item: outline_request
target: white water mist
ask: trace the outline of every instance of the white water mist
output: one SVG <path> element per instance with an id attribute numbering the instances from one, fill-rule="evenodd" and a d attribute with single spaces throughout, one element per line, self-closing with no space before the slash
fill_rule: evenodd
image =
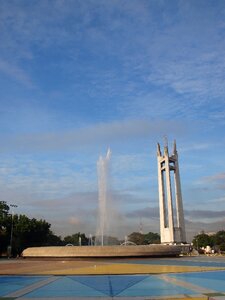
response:
<path id="1" fill-rule="evenodd" d="M 109 235 L 110 219 L 111 221 L 110 212 L 110 208 L 109 210 L 111 200 L 110 185 L 109 175 L 110 173 L 110 167 L 111 151 L 109 148 L 105 157 L 100 156 L 99 159 L 97 163 L 98 177 L 98 193 L 99 207 L 98 224 L 96 232 L 96 244 L 104 245 L 108 243 L 104 238 Z"/>

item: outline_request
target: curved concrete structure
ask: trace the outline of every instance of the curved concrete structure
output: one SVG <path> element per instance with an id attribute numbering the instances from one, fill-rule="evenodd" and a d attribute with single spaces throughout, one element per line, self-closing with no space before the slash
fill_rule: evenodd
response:
<path id="1" fill-rule="evenodd" d="M 129 246 L 62 246 L 40 247 L 33 247 L 25 249 L 21 255 L 25 258 L 38 258 L 42 257 L 49 258 L 94 258 L 99 257 L 103 258 L 112 257 L 159 257 L 178 256 L 181 251 L 181 247 L 174 245 L 169 245 L 151 244 L 153 245 Z"/>

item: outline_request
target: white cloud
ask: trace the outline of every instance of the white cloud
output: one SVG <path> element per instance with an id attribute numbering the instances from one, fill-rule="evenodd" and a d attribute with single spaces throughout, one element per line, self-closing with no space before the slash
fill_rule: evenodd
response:
<path id="1" fill-rule="evenodd" d="M 44 159 L 41 157 L 28 157 L 21 155 L 16 158 L 10 157 L 4 159 L 3 165 L 0 169 L 1 191 L 2 198 L 7 197 L 7 201 L 12 193 L 19 196 L 12 198 L 18 199 L 23 202 L 24 195 L 26 195 L 24 203 L 29 199 L 29 202 L 39 199 L 53 199 L 56 197 L 66 196 L 75 192 L 90 191 L 96 190 L 97 186 L 96 173 L 96 169 L 92 170 L 93 166 L 88 167 L 84 164 L 82 168 L 80 164 L 78 156 L 77 161 L 67 158 L 63 160 L 55 158 L 56 159 Z"/>
<path id="2" fill-rule="evenodd" d="M 34 88 L 34 85 L 31 78 L 22 68 L 15 65 L 13 65 L 7 62 L 0 59 L 0 72 L 1 72 L 10 77 L 20 82 L 29 88 Z"/>
<path id="3" fill-rule="evenodd" d="M 196 143 L 190 144 L 190 143 L 187 145 L 182 147 L 182 146 L 179 148 L 180 152 L 186 152 L 199 151 L 206 150 L 210 148 L 212 148 L 218 145 L 215 145 L 215 143 L 209 143 L 203 142 L 205 143 Z"/>
<path id="4" fill-rule="evenodd" d="M 149 202 L 153 205 L 157 196 L 157 171 L 152 149 L 146 150 L 165 134 L 183 140 L 186 144 L 179 143 L 179 153 L 185 156 L 181 166 L 186 184 L 204 176 L 203 180 L 197 182 L 198 192 L 193 194 L 189 203 L 200 198 L 198 205 L 209 205 L 210 199 L 223 199 L 217 189 L 224 190 L 220 155 L 214 155 L 212 139 L 222 138 L 224 127 L 224 46 L 224 3 L 204 4 L 194 1 L 168 3 L 164 1 L 82 1 L 58 0 L 49 2 L 44 0 L 33 3 L 22 1 L 0 1 L 0 14 L 1 41 L 0 46 L 0 71 L 7 84 L 2 88 L 1 107 L 1 131 L 0 148 L 2 163 L 0 169 L 1 197 L 9 201 L 15 199 L 20 205 L 18 209 L 49 218 L 60 231 L 80 229 L 91 230 L 86 221 L 91 219 L 97 199 L 96 160 L 101 151 L 110 145 L 125 154 L 114 155 L 112 172 L 115 177 L 114 184 L 118 188 L 115 202 L 125 210 L 140 210 Z M 85 204 L 87 209 L 69 212 L 74 203 Z M 136 228 L 133 222 L 127 220 L 124 228 Z M 76 221 L 82 215 L 80 224 L 68 224 L 69 219 Z M 68 156 L 70 152 L 74 154 L 74 161 Z M 4 160 L 7 154 L 12 157 L 8 160 Z M 207 195 L 202 192 L 203 188 L 207 188 Z M 190 186 L 184 185 L 185 190 L 194 187 Z M 21 157 L 29 154 L 31 159 Z M 58 159 L 51 158 L 58 153 Z M 47 210 L 41 215 L 43 207 Z M 15 81 L 23 84 L 16 86 Z M 57 210 L 64 210 L 62 215 Z M 64 221 L 60 224 L 61 215 Z"/>
<path id="5" fill-rule="evenodd" d="M 73 150 L 89 146 L 96 146 L 100 144 L 110 145 L 116 142 L 121 142 L 151 138 L 164 135 L 164 132 L 171 131 L 178 136 L 185 131 L 183 127 L 179 122 L 171 121 L 159 121 L 137 120 L 126 120 L 124 121 L 116 121 L 109 123 L 102 123 L 65 132 L 51 133 L 32 134 L 9 136 L 1 140 L 1 151 L 14 151 L 18 148 L 24 152 L 35 151 L 40 152 L 45 151 L 49 151 Z"/>
<path id="6" fill-rule="evenodd" d="M 224 190 L 225 188 L 225 182 L 224 184 L 225 176 L 225 172 L 220 172 L 222 173 L 217 173 L 213 175 L 203 177 L 197 182 L 201 185 L 202 184 L 204 184 L 208 186 L 213 189 L 217 188 L 218 189 Z"/>
<path id="7" fill-rule="evenodd" d="M 80 219 L 76 217 L 70 217 L 69 220 L 69 224 L 75 225 L 79 225 L 80 223 Z"/>

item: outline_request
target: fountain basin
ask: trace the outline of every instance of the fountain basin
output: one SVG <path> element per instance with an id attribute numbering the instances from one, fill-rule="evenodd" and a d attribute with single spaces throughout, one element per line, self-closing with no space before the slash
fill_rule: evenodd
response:
<path id="1" fill-rule="evenodd" d="M 166 257 L 177 256 L 181 253 L 181 248 L 176 245 L 172 245 L 150 244 L 152 245 L 128 246 L 66 246 L 61 246 L 39 247 L 31 247 L 24 250 L 22 254 L 23 258 L 88 258 L 92 258 L 123 257 Z"/>

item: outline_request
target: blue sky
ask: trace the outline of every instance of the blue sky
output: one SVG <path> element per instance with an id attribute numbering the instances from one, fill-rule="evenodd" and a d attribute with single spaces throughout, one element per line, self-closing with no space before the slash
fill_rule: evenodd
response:
<path id="1" fill-rule="evenodd" d="M 111 233 L 122 236 L 138 230 L 141 219 L 144 232 L 159 230 L 158 209 L 156 143 L 163 142 L 163 136 L 167 136 L 171 149 L 173 140 L 176 139 L 180 160 L 180 170 L 187 231 L 189 237 L 200 230 L 211 231 L 225 229 L 225 150 L 225 55 L 225 1 L 145 1 L 57 0 L 53 1 L 1 0 L 0 5 L 0 193 L 0 199 L 18 205 L 17 212 L 33 217 L 47 219 L 52 225 L 52 230 L 57 234 L 65 235 L 80 231 L 89 234 L 95 234 L 98 191 L 97 186 L 97 162 L 99 155 L 105 155 L 108 147 L 112 149 L 111 174 L 113 198 L 117 212 L 117 228 Z"/>

